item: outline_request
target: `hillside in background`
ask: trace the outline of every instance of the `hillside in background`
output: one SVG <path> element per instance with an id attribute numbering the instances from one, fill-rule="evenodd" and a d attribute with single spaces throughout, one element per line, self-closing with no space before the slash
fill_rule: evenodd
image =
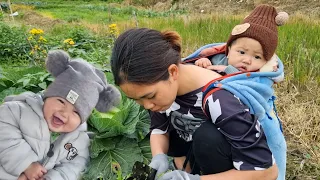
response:
<path id="1" fill-rule="evenodd" d="M 151 8 L 155 10 L 159 10 L 178 9 L 183 9 L 187 10 L 191 12 L 200 13 L 222 13 L 235 14 L 242 13 L 250 11 L 258 4 L 264 3 L 269 4 L 275 6 L 279 10 L 285 11 L 291 14 L 301 14 L 311 16 L 309 17 L 320 19 L 320 0 L 305 0 L 301 1 L 297 0 L 160 0 L 162 1 L 154 0 L 127 0 L 126 2 L 130 4 L 139 4 Z"/>

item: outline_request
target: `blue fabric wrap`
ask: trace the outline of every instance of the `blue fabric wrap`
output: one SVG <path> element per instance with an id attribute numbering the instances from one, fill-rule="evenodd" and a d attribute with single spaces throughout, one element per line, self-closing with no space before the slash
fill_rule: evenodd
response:
<path id="1" fill-rule="evenodd" d="M 200 52 L 204 49 L 209 48 L 211 47 L 226 44 L 224 43 L 211 43 L 213 44 L 208 44 L 201 47 L 191 54 L 181 60 L 183 61 L 193 58 L 197 57 L 198 55 L 199 57 Z"/>

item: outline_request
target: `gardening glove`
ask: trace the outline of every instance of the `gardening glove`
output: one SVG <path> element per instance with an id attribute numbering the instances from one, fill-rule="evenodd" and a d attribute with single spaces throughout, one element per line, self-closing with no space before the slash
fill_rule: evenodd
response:
<path id="1" fill-rule="evenodd" d="M 155 179 L 158 179 L 159 175 L 161 175 L 167 171 L 169 167 L 169 165 L 168 158 L 166 154 L 158 154 L 156 155 L 152 158 L 152 159 L 150 164 L 148 165 L 152 168 L 157 170 L 156 177 Z"/>
<path id="2" fill-rule="evenodd" d="M 193 175 L 188 173 L 184 171 L 178 170 L 173 170 L 175 171 L 168 172 L 163 175 L 159 180 L 200 180 L 200 176 L 198 175 Z"/>

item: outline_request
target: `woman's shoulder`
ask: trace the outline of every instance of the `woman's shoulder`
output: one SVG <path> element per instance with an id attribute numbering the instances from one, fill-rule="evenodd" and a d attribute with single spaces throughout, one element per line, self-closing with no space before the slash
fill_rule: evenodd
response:
<path id="1" fill-rule="evenodd" d="M 221 75 L 216 72 L 213 71 L 208 69 L 193 65 L 189 65 L 194 67 L 188 75 L 194 81 L 197 88 L 203 87 L 204 86 L 208 83 L 215 80 L 216 79 L 221 77 Z"/>

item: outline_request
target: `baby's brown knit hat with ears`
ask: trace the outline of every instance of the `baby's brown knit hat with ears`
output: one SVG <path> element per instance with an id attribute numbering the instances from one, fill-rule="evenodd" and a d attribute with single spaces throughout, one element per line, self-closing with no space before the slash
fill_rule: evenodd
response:
<path id="1" fill-rule="evenodd" d="M 258 6 L 252 11 L 250 15 L 245 18 L 241 24 L 235 26 L 232 31 L 227 42 L 227 46 L 229 47 L 233 41 L 237 39 L 242 37 L 246 37 L 251 38 L 257 40 L 261 44 L 263 51 L 263 57 L 267 60 L 271 59 L 277 47 L 278 41 L 278 33 L 277 26 L 283 25 L 287 21 L 289 16 L 286 12 L 281 12 L 277 13 L 276 9 L 272 6 L 263 4 Z M 228 49 L 227 47 L 226 52 L 226 55 L 228 55 Z"/>

